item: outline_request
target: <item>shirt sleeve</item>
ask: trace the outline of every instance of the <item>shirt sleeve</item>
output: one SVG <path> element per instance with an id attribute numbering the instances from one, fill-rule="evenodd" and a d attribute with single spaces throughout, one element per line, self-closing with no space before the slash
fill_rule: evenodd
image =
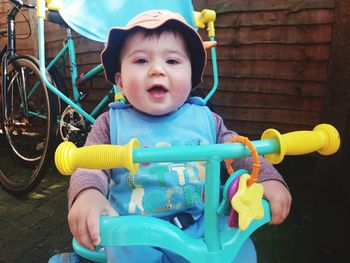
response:
<path id="1" fill-rule="evenodd" d="M 260 171 L 259 176 L 257 182 L 261 182 L 269 180 L 275 180 L 279 181 L 283 184 L 288 188 L 287 185 L 282 176 L 271 163 L 269 163 L 266 159 L 259 155 L 260 163 Z M 234 137 L 239 135 L 236 132 L 229 130 L 225 125 L 221 117 L 215 113 L 213 113 L 213 116 L 216 129 L 217 139 L 217 143 L 224 143 L 230 141 Z M 246 157 L 244 158 L 238 158 L 234 160 L 232 166 L 233 170 L 244 169 L 248 171 L 251 171 L 253 161 L 252 157 Z"/>
<path id="2" fill-rule="evenodd" d="M 94 188 L 98 190 L 106 196 L 108 192 L 108 188 L 110 177 L 110 170 L 100 170 L 82 169 L 78 169 L 70 176 L 70 182 L 68 192 L 68 207 L 69 209 L 78 195 L 82 190 L 90 188 Z M 109 125 L 110 121 L 109 116 L 109 112 L 105 112 L 98 117 L 95 122 L 93 126 L 86 139 L 85 146 L 91 145 L 102 144 L 110 144 L 110 134 Z"/>

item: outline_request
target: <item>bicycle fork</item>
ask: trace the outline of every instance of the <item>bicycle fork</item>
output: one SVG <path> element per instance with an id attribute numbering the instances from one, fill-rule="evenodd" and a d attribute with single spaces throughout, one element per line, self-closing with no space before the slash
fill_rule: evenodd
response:
<path id="1" fill-rule="evenodd" d="M 7 68 L 8 62 L 11 58 L 11 57 L 15 56 L 16 44 L 16 37 L 15 18 L 18 12 L 19 12 L 18 8 L 12 8 L 8 14 L 7 17 L 7 46 L 6 50 L 2 51 L 2 56 L 0 57 L 3 77 L 2 78 L 2 114 L 4 122 L 8 117 L 7 106 L 7 93 L 8 79 Z"/>

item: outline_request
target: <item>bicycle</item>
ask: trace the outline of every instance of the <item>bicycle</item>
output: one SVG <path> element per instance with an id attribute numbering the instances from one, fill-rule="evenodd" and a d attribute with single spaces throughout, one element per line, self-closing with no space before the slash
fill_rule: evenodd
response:
<path id="1" fill-rule="evenodd" d="M 94 77 L 103 70 L 101 64 L 86 72 L 83 77 L 78 78 L 78 71 L 75 59 L 75 50 L 74 41 L 71 30 L 57 12 L 58 7 L 51 5 L 49 0 L 45 7 L 49 10 L 48 21 L 66 27 L 66 38 L 62 49 L 46 67 L 45 56 L 41 58 L 44 69 L 40 69 L 40 61 L 32 56 L 16 54 L 16 34 L 14 25 L 16 16 L 23 7 L 33 9 L 37 6 L 17 0 L 8 0 L 13 4 L 13 8 L 9 11 L 7 18 L 8 23 L 7 30 L 2 32 L 7 34 L 7 44 L 1 51 L 2 71 L 2 101 L 1 128 L 4 134 L 11 153 L 11 158 L 7 158 L 7 162 L 3 162 L 0 171 L 0 181 L 5 190 L 15 195 L 23 195 L 34 189 L 41 181 L 48 169 L 57 140 L 58 135 L 64 140 L 74 141 L 78 145 L 82 145 L 96 117 L 102 109 L 115 95 L 116 87 L 112 87 L 108 93 L 89 115 L 81 107 L 81 103 L 86 96 L 80 89 L 80 85 Z M 60 59 L 64 59 L 67 53 L 70 67 L 72 98 L 68 97 L 64 79 L 55 66 Z M 44 41 L 43 27 L 39 38 Z M 13 157 L 15 161 L 11 162 Z"/>
<path id="2" fill-rule="evenodd" d="M 49 147 L 55 140 L 56 135 L 55 133 L 56 117 L 60 102 L 54 98 L 54 96 L 47 91 L 45 85 L 40 76 L 39 62 L 35 57 L 28 55 L 20 55 L 16 54 L 16 41 L 15 20 L 18 13 L 20 13 L 22 8 L 32 9 L 36 6 L 20 1 L 10 1 L 13 6 L 9 11 L 7 15 L 7 29 L 1 31 L 2 35 L 7 34 L 7 43 L 0 53 L 1 65 L 1 85 L 2 103 L 0 119 L 1 120 L 0 127 L 5 138 L 6 146 L 11 157 L 2 162 L 0 173 L 0 181 L 6 190 L 15 195 L 20 195 L 28 192 L 34 188 L 41 180 L 48 166 L 53 149 Z M 50 83 L 56 88 L 55 81 L 50 73 L 45 72 Z M 36 96 L 29 95 L 34 91 L 36 92 Z M 61 79 L 56 78 L 57 82 L 61 83 Z"/>
<path id="3" fill-rule="evenodd" d="M 62 175 L 71 175 L 76 168 L 99 169 L 126 168 L 132 173 L 136 173 L 140 164 L 158 162 L 173 162 L 206 161 L 206 168 L 204 194 L 204 238 L 192 238 L 169 222 L 155 217 L 136 215 L 114 216 L 100 216 L 100 233 L 101 239 L 99 247 L 95 252 L 83 247 L 73 238 L 73 247 L 76 253 L 83 257 L 96 262 L 106 262 L 108 258 L 102 247 L 125 246 L 152 246 L 164 248 L 182 256 L 191 262 L 232 262 L 244 242 L 257 228 L 270 221 L 270 211 L 268 202 L 262 198 L 262 193 L 257 186 L 256 180 L 258 175 L 259 160 L 258 155 L 264 155 L 267 160 L 274 164 L 280 163 L 286 155 L 301 155 L 316 151 L 323 155 L 330 155 L 336 153 L 340 146 L 340 136 L 336 129 L 328 124 L 319 124 L 311 131 L 297 131 L 281 135 L 276 129 L 269 129 L 264 132 L 260 140 L 250 142 L 247 138 L 240 139 L 232 143 L 194 146 L 179 146 L 151 148 L 139 148 L 139 144 L 136 138 L 132 139 L 125 145 L 95 145 L 78 148 L 70 142 L 64 142 L 60 144 L 55 153 L 55 164 Z M 238 170 L 232 173 L 222 189 L 220 185 L 220 161 L 233 158 L 241 158 L 253 155 L 253 167 L 251 175 L 245 170 Z M 229 226 L 219 231 L 219 215 L 227 214 L 227 210 L 236 213 L 238 219 L 235 226 L 229 220 Z M 222 199 L 220 194 L 222 190 Z"/>
<path id="4" fill-rule="evenodd" d="M 83 145 L 86 136 L 99 113 L 111 100 L 124 100 L 119 95 L 117 86 L 113 86 L 89 114 L 82 108 L 81 103 L 86 94 L 80 91 L 79 87 L 81 83 L 89 80 L 103 71 L 102 64 L 98 65 L 82 75 L 78 73 L 75 57 L 75 50 L 74 41 L 71 31 L 71 27 L 80 34 L 97 41 L 103 42 L 111 25 L 104 27 L 103 33 L 89 32 L 84 23 L 77 24 L 78 19 L 67 21 L 73 17 L 71 13 L 65 14 L 62 20 L 60 6 L 55 5 L 57 1 L 43 0 L 37 0 L 36 6 L 28 4 L 18 0 L 9 0 L 14 6 L 11 11 L 12 16 L 8 23 L 8 47 L 2 58 L 2 94 L 3 102 L 1 120 L 1 125 L 14 156 L 19 161 L 15 164 L 21 163 L 32 168 L 23 173 L 13 169 L 14 166 L 0 169 L 0 182 L 7 191 L 15 195 L 22 195 L 28 193 L 39 184 L 48 168 L 52 153 L 56 145 L 56 137 L 58 133 L 63 141 L 72 141 L 78 145 Z M 39 61 L 31 56 L 20 56 L 16 54 L 15 43 L 15 33 L 14 28 L 10 26 L 14 21 L 16 15 L 22 7 L 33 8 L 37 7 L 39 52 Z M 194 26 L 193 17 L 193 7 L 190 0 L 176 2 L 155 0 L 142 5 L 136 5 L 132 8 L 124 11 L 121 20 L 107 20 L 117 26 L 125 24 L 131 17 L 140 12 L 155 7 L 178 11 Z M 48 20 L 66 28 L 67 36 L 63 47 L 52 61 L 46 65 L 45 60 L 44 23 L 46 8 L 48 12 Z M 62 77 L 54 66 L 67 52 L 70 67 L 72 98 L 68 97 L 64 81 Z M 211 51 L 213 61 L 214 83 L 212 89 L 205 98 L 206 103 L 215 91 L 218 85 L 215 47 Z M 202 28 L 210 24 L 212 35 L 214 32 L 213 21 L 205 21 L 204 16 L 200 19 L 201 14 L 197 13 L 197 26 Z M 69 5 L 66 9 L 72 9 L 72 5 L 81 2 L 81 6 L 92 6 L 93 2 L 88 5 L 83 1 L 64 1 L 62 5 Z M 36 79 L 15 86 L 15 80 L 25 79 L 30 76 Z M 30 134 L 32 140 L 26 140 Z M 210 36 L 210 40 L 214 41 L 214 37 Z M 13 96 L 9 96 L 10 91 L 13 92 Z M 107 11 L 107 5 L 102 11 Z M 101 8 L 101 2 L 97 3 Z M 10 77 L 13 75 L 22 77 Z M 25 147 L 22 142 L 26 142 Z"/>

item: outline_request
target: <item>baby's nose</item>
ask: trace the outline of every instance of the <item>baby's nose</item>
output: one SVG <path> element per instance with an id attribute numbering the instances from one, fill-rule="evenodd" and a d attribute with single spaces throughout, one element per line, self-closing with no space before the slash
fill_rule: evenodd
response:
<path id="1" fill-rule="evenodd" d="M 149 69 L 149 74 L 150 76 L 157 75 L 164 75 L 165 73 L 164 69 L 161 63 L 155 62 L 153 63 L 151 63 L 150 70 Z"/>

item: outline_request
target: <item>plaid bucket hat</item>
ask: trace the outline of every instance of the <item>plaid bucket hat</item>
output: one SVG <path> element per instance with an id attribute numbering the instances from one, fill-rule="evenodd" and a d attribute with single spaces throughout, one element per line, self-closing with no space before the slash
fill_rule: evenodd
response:
<path id="1" fill-rule="evenodd" d="M 206 53 L 206 49 L 214 46 L 217 42 L 203 42 L 201 37 L 193 27 L 189 25 L 186 21 L 180 14 L 166 10 L 149 10 L 138 15 L 128 22 L 128 24 L 124 27 L 112 27 L 109 32 L 107 44 L 101 54 L 102 63 L 106 79 L 113 84 L 115 84 L 115 74 L 120 71 L 120 52 L 123 44 L 129 32 L 137 28 L 142 28 L 148 30 L 156 29 L 162 26 L 169 26 L 175 28 L 184 38 L 188 46 L 190 52 L 192 69 L 192 88 L 197 87 L 202 81 L 204 69 L 207 57 Z"/>

